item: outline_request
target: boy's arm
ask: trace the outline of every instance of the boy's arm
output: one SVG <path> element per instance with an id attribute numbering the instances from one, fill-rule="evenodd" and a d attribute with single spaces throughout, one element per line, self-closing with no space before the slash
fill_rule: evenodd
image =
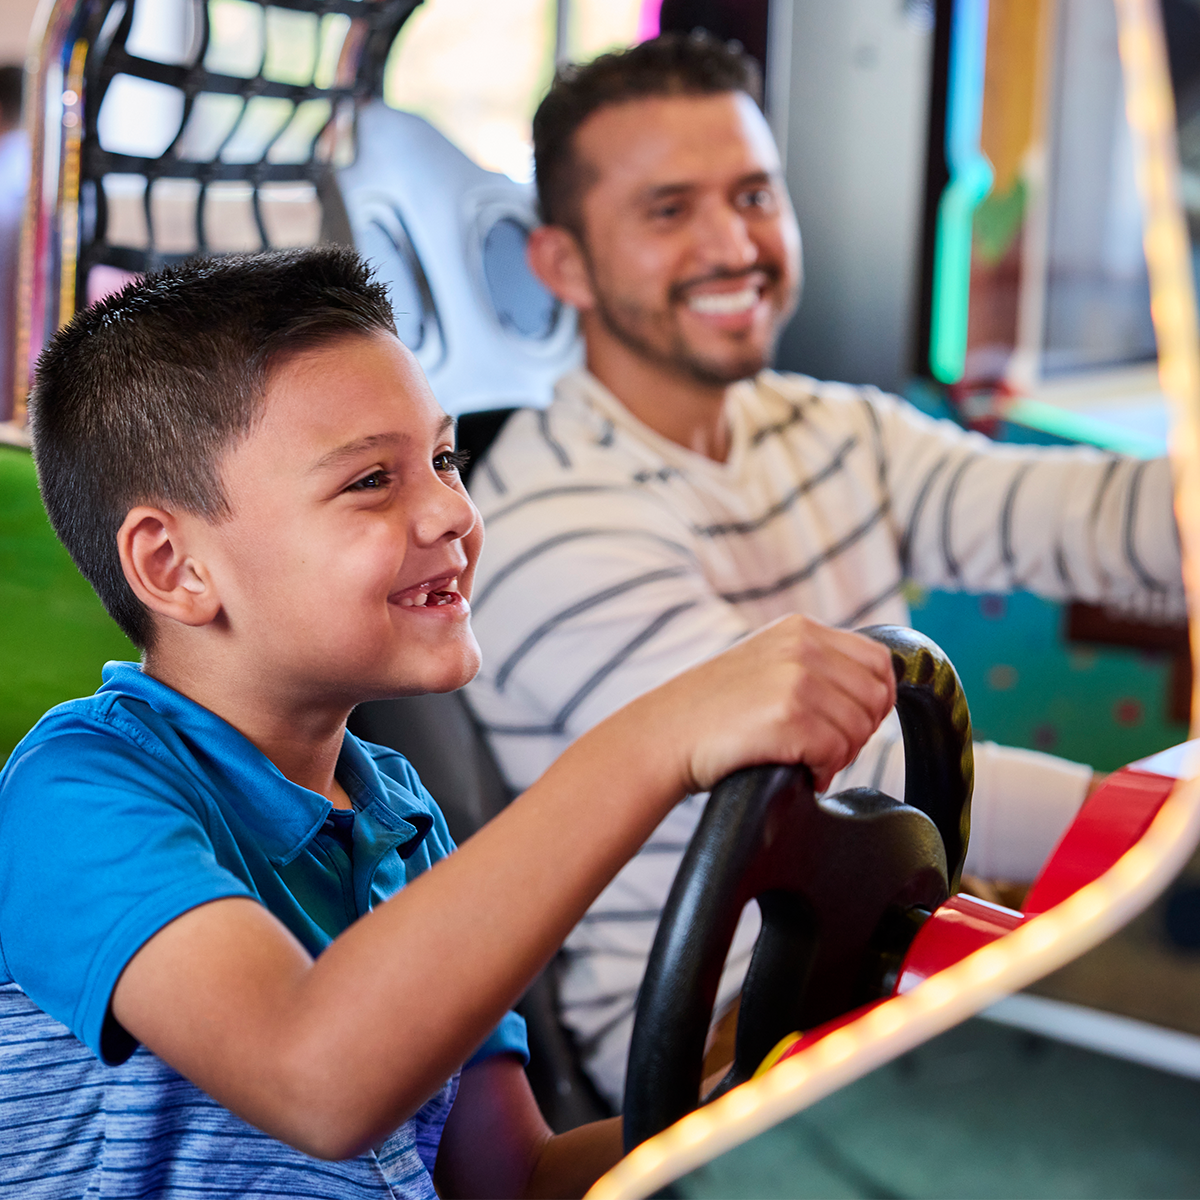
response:
<path id="1" fill-rule="evenodd" d="M 623 1155 L 621 1122 L 619 1118 L 589 1124 L 561 1135 L 554 1135 L 541 1116 L 521 1063 L 511 1055 L 496 1055 L 463 1071 L 457 1097 L 442 1136 L 434 1179 L 441 1197 L 498 1198 L 580 1196 Z"/>
<path id="2" fill-rule="evenodd" d="M 112 995 L 112 1015 L 130 1034 L 232 1111 L 279 1139 L 320 1157 L 345 1158 L 377 1143 L 405 1120 L 465 1060 L 527 986 L 600 891 L 683 794 L 703 790 L 738 767 L 773 761 L 807 762 L 821 787 L 854 753 L 894 703 L 894 683 L 888 651 L 867 639 L 791 616 L 623 708 L 569 748 L 534 786 L 458 850 L 339 936 L 315 962 L 265 907 L 244 898 L 220 900 L 193 909 L 160 930 L 129 962 Z"/>

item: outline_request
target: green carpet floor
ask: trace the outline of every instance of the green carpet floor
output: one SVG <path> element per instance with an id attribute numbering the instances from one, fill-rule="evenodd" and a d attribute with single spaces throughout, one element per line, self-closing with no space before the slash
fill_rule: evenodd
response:
<path id="1" fill-rule="evenodd" d="M 679 1194 L 696 1200 L 748 1198 L 971 1198 L 1175 1198 L 1200 1196 L 1200 1083 L 1043 1039 L 983 1020 L 973 1020 L 948 1032 L 692 1173 L 674 1186 Z"/>
<path id="2" fill-rule="evenodd" d="M 15 744 L 47 709 L 64 700 L 92 693 L 99 686 L 101 666 L 109 659 L 138 657 L 135 650 L 104 611 L 90 586 L 80 575 L 50 528 L 38 495 L 32 459 L 27 451 L 0 446 L 0 764 L 6 759 Z"/>

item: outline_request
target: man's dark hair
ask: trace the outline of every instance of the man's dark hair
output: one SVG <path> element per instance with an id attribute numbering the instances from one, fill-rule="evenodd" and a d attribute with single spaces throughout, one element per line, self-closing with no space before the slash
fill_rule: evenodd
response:
<path id="1" fill-rule="evenodd" d="M 31 432 L 41 494 L 54 529 L 112 617 L 140 648 L 152 642 L 151 616 L 128 586 L 119 560 L 116 535 L 128 511 L 141 502 L 179 508 L 218 523 L 231 513 L 220 475 L 222 455 L 252 430 L 261 408 L 271 372 L 294 355 L 346 335 L 396 331 L 386 291 L 354 252 L 334 247 L 192 261 L 151 275 L 81 312 L 53 338 L 40 356 L 30 403 Z"/>
<path id="2" fill-rule="evenodd" d="M 22 106 L 23 71 L 19 65 L 6 64 L 0 66 L 0 127 L 14 127 L 20 122 Z"/>
<path id="3" fill-rule="evenodd" d="M 579 200 L 588 183 L 574 149 L 575 133 L 587 118 L 601 108 L 650 97 L 681 95 L 707 95 L 742 90 L 761 104 L 761 74 L 756 62 L 735 42 L 725 43 L 700 30 L 689 34 L 669 33 L 627 49 L 605 54 L 586 64 L 560 67 L 533 120 L 534 157 L 540 215 L 544 223 L 562 225 L 579 234 Z"/>

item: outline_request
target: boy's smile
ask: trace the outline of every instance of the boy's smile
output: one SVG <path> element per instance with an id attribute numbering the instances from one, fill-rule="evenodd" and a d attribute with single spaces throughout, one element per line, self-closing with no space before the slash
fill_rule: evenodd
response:
<path id="1" fill-rule="evenodd" d="M 470 590 L 482 537 L 481 521 L 460 480 L 452 420 L 440 410 L 411 354 L 390 334 L 351 334 L 286 360 L 272 375 L 261 415 L 249 436 L 228 451 L 220 473 L 233 512 L 230 519 L 193 530 L 222 606 L 213 628 L 235 652 L 241 681 L 267 694 L 348 707 L 367 698 L 456 689 L 478 670 L 479 651 L 468 621 Z"/>

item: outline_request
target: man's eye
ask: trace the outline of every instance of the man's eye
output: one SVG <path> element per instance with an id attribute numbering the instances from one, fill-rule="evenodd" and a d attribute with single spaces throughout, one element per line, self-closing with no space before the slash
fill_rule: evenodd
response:
<path id="1" fill-rule="evenodd" d="M 436 455 L 433 460 L 434 469 L 440 473 L 454 473 L 460 476 L 466 468 L 470 460 L 470 455 L 468 451 L 460 449 L 451 451 L 444 451 Z"/>
<path id="2" fill-rule="evenodd" d="M 775 199 L 773 192 L 768 188 L 757 188 L 743 194 L 741 201 L 742 207 L 765 209 L 772 207 Z"/>
<path id="3" fill-rule="evenodd" d="M 353 491 L 379 490 L 385 488 L 391 481 L 391 474 L 383 469 L 378 469 L 350 484 L 346 490 Z"/>

